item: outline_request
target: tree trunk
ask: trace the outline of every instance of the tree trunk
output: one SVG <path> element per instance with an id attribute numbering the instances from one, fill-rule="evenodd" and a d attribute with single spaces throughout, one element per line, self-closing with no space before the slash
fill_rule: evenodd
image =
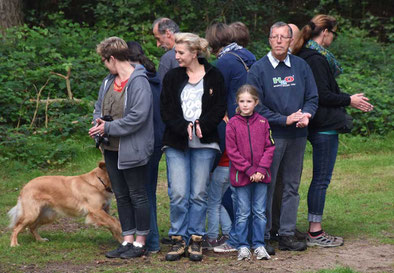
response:
<path id="1" fill-rule="evenodd" d="M 22 0 L 0 0 L 0 30 L 3 30 L 9 27 L 20 25 L 23 23 L 22 2 Z"/>

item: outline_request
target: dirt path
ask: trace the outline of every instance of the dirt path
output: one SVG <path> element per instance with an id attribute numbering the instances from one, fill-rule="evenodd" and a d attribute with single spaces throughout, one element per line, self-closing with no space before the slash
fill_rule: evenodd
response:
<path id="1" fill-rule="evenodd" d="M 43 273 L 48 272 L 99 272 L 104 269 L 106 272 L 117 271 L 127 272 L 128 268 L 132 272 L 143 272 L 147 271 L 152 272 L 172 272 L 307 272 L 313 272 L 322 269 L 334 269 L 338 267 L 346 267 L 359 272 L 394 272 L 394 245 L 380 244 L 369 241 L 359 240 L 351 240 L 345 242 L 344 246 L 336 248 L 310 248 L 306 251 L 302 252 L 290 252 L 280 251 L 268 261 L 259 261 L 255 260 L 238 262 L 236 259 L 236 254 L 217 254 L 210 251 L 206 252 L 204 260 L 200 263 L 191 262 L 186 258 L 176 262 L 165 262 L 164 257 L 167 247 L 163 247 L 163 252 L 152 256 L 130 260 L 111 260 L 99 257 L 94 263 L 76 265 L 69 262 L 52 264 L 48 263 L 45 269 L 35 267 L 34 265 L 27 265 L 18 269 L 24 272 L 38 272 Z"/>

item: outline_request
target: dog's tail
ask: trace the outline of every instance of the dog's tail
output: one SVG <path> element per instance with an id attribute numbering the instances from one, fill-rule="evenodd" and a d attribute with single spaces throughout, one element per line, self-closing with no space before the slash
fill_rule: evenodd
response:
<path id="1" fill-rule="evenodd" d="M 17 203 L 13 208 L 8 211 L 8 215 L 10 219 L 10 221 L 9 228 L 11 229 L 14 227 L 21 216 L 23 211 L 22 210 L 22 206 L 21 202 L 18 197 L 18 201 Z"/>

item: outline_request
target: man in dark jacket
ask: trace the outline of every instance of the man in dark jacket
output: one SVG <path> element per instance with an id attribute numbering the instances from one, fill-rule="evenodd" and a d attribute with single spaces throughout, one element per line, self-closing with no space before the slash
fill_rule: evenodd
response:
<path id="1" fill-rule="evenodd" d="M 254 64 L 249 73 L 247 82 L 257 87 L 262 105 L 257 109 L 261 115 L 268 119 L 272 130 L 276 148 L 271 168 L 272 178 L 268 191 L 267 206 L 267 221 L 266 238 L 269 239 L 271 227 L 271 217 L 272 201 L 275 189 L 277 177 L 282 177 L 283 188 L 282 199 L 282 207 L 280 215 L 279 242 L 279 248 L 283 250 L 300 251 L 306 249 L 306 242 L 297 240 L 294 235 L 296 224 L 299 201 L 298 189 L 299 187 L 307 135 L 307 127 L 310 119 L 316 112 L 318 101 L 317 89 L 312 72 L 307 63 L 300 58 L 287 53 L 292 39 L 292 30 L 286 23 L 278 22 L 271 27 L 269 39 L 271 50 L 268 54 Z"/>

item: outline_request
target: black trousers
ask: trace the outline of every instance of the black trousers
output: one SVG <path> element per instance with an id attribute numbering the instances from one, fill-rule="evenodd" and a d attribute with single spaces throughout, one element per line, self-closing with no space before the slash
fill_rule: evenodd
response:
<path id="1" fill-rule="evenodd" d="M 122 229 L 122 236 L 135 235 L 133 234 L 144 236 L 148 235 L 150 228 L 150 209 L 147 194 L 146 185 L 148 177 L 147 174 L 147 165 L 127 169 L 119 170 L 117 166 L 118 158 L 118 151 L 112 151 L 104 150 L 104 156 L 108 173 L 111 181 L 112 189 L 116 198 L 119 217 Z"/>

